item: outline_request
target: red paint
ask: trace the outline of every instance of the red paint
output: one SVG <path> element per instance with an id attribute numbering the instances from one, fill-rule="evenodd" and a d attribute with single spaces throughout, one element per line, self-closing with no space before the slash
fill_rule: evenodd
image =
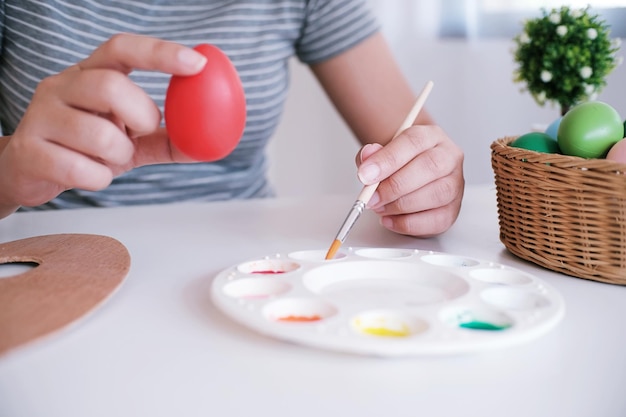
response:
<path id="1" fill-rule="evenodd" d="M 276 320 L 280 321 L 293 322 L 309 322 L 318 321 L 322 319 L 322 317 L 317 315 L 309 316 L 303 316 L 289 315 L 291 316 L 286 316 L 280 317 Z"/>
<path id="2" fill-rule="evenodd" d="M 197 161 L 214 161 L 224 158 L 233 151 L 239 142 L 244 130 L 246 119 L 246 101 L 242 84 L 235 67 L 227 56 L 216 46 L 208 44 L 201 44 L 193 48 L 207 57 L 208 61 L 200 73 L 190 76 L 172 76 L 166 93 L 164 115 L 167 130 L 171 141 L 181 152 Z"/>
<path id="3" fill-rule="evenodd" d="M 253 274 L 281 274 L 285 272 L 286 271 L 280 270 L 260 270 L 258 271 L 252 271 Z"/>

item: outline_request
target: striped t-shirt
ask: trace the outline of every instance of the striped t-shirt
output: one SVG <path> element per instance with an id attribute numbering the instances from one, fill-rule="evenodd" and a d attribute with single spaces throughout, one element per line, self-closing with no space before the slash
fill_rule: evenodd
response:
<path id="1" fill-rule="evenodd" d="M 234 63 L 243 84 L 246 97 L 247 119 L 244 134 L 237 148 L 225 159 L 210 163 L 150 165 L 135 169 L 118 177 L 104 190 L 95 192 L 73 189 L 37 209 L 95 206 L 104 207 L 123 205 L 161 203 L 180 201 L 209 201 L 240 198 L 264 197 L 272 195 L 272 189 L 266 178 L 265 148 L 280 119 L 288 87 L 288 61 L 294 55 L 304 63 L 316 63 L 334 56 L 357 44 L 378 30 L 377 23 L 367 7 L 366 0 L 179 0 L 105 0 L 0 0 L 0 121 L 3 134 L 11 135 L 22 116 L 39 81 L 68 67 L 89 55 L 96 47 L 116 33 L 125 32 L 147 35 L 192 46 L 202 43 L 211 43 L 222 49 Z M 153 98 L 161 110 L 170 76 L 159 72 L 135 71 L 129 76 Z"/>

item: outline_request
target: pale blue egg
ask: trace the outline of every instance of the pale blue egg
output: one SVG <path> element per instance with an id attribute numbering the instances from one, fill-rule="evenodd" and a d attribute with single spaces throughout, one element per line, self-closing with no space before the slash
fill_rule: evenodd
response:
<path id="1" fill-rule="evenodd" d="M 562 119 L 562 116 L 555 120 L 546 128 L 545 133 L 549 136 L 556 140 L 557 139 L 557 135 L 558 129 Z"/>

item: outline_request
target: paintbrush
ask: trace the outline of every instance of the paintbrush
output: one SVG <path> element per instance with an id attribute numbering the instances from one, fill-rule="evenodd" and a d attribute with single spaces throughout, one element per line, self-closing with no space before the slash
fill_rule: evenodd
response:
<path id="1" fill-rule="evenodd" d="M 326 260 L 333 259 L 340 247 L 347 237 L 350 231 L 364 210 L 367 204 L 380 183 L 376 183 L 364 186 L 338 232 L 327 253 L 325 258 Z M 394 135 L 392 141 L 401 133 L 408 128 L 413 125 L 427 98 L 433 86 L 433 81 L 428 81 L 402 124 Z"/>

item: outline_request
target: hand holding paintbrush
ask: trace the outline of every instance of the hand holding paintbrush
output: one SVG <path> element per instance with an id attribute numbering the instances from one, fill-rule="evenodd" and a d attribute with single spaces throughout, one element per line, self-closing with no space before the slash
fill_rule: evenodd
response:
<path id="1" fill-rule="evenodd" d="M 364 186 L 331 245 L 326 255 L 325 259 L 333 259 L 341 245 L 345 240 L 350 231 L 365 208 L 370 199 L 378 187 L 379 183 L 376 183 Z M 433 86 L 433 82 L 429 81 L 425 86 L 402 124 L 394 135 L 392 141 L 401 133 L 408 128 L 413 125 L 427 98 Z"/>

